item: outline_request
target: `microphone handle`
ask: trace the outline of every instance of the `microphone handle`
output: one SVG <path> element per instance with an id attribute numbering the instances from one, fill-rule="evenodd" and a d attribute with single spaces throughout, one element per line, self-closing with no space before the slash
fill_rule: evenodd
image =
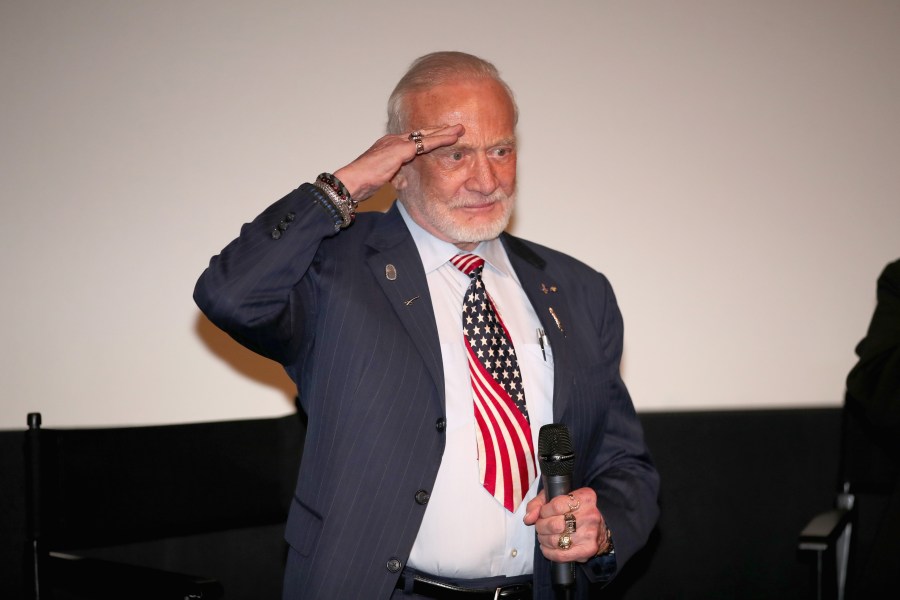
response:
<path id="1" fill-rule="evenodd" d="M 548 501 L 560 495 L 567 495 L 571 490 L 571 474 L 565 474 L 563 475 L 543 475 L 543 481 Z M 551 580 L 554 587 L 569 587 L 574 585 L 574 571 L 571 562 L 565 562 L 563 563 L 551 562 Z"/>

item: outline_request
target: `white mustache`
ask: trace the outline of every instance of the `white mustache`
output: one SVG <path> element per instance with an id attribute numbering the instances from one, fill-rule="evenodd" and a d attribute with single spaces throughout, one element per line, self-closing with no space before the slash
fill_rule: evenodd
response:
<path id="1" fill-rule="evenodd" d="M 514 197 L 501 192 L 494 192 L 491 196 L 474 198 L 457 198 L 448 204 L 450 208 L 469 208 L 482 207 L 506 201 Z"/>

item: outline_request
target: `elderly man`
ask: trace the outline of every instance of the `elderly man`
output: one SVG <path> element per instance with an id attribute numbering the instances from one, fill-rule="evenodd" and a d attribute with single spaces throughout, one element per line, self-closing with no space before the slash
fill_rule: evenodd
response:
<path id="1" fill-rule="evenodd" d="M 283 598 L 554 598 L 550 561 L 573 564 L 575 597 L 589 598 L 591 586 L 609 581 L 646 540 L 657 518 L 658 477 L 647 453 L 639 422 L 619 372 L 623 323 L 607 278 L 572 258 L 504 233 L 515 203 L 517 109 L 511 92 L 491 63 L 461 52 L 437 52 L 416 60 L 389 99 L 389 133 L 347 166 L 299 187 L 257 216 L 211 263 L 196 285 L 195 300 L 211 320 L 242 344 L 283 364 L 296 385 L 309 421 L 303 460 L 286 530 L 289 547 Z M 539 429 L 548 422 L 567 425 L 575 455 L 571 493 L 548 499 L 542 488 L 536 449 Z M 387 213 L 355 213 L 356 206 L 391 181 L 400 199 Z"/>

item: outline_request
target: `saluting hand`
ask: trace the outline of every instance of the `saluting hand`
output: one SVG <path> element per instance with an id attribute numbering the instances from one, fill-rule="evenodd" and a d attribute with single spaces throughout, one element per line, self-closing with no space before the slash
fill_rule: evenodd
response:
<path id="1" fill-rule="evenodd" d="M 352 162 L 334 173 L 347 189 L 353 199 L 360 202 L 366 200 L 385 184 L 392 180 L 403 165 L 415 159 L 417 155 L 427 153 L 437 148 L 454 144 L 464 133 L 464 127 L 460 124 L 455 125 L 425 128 L 416 131 L 421 144 L 421 150 L 412 138 L 413 132 L 406 134 L 388 134 L 379 139 L 365 152 Z"/>

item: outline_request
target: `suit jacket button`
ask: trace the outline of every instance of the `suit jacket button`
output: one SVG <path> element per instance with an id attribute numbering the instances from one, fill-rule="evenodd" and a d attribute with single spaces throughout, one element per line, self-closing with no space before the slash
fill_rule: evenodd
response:
<path id="1" fill-rule="evenodd" d="M 282 231 L 276 227 L 276 228 L 272 230 L 271 235 L 271 237 L 275 240 L 281 239 L 280 238 L 282 234 Z"/>
<path id="2" fill-rule="evenodd" d="M 420 490 L 416 492 L 415 498 L 416 502 L 421 505 L 426 505 L 430 498 L 430 494 L 425 490 Z"/>
<path id="3" fill-rule="evenodd" d="M 402 562 L 396 558 L 392 558 L 387 562 L 386 566 L 389 572 L 394 573 L 399 572 L 402 568 Z"/>
<path id="4" fill-rule="evenodd" d="M 295 217 L 296 216 L 294 212 L 289 212 L 284 218 L 285 221 L 290 222 L 294 221 Z"/>
<path id="5" fill-rule="evenodd" d="M 446 426 L 446 419 L 442 417 L 438 419 L 437 420 L 435 424 L 436 429 L 438 432 L 442 432 L 445 430 Z"/>

